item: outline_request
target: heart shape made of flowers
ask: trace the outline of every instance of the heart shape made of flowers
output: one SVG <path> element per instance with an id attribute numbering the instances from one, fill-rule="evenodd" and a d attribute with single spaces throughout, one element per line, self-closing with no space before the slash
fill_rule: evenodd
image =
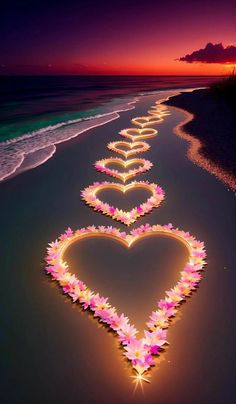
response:
<path id="1" fill-rule="evenodd" d="M 137 117 L 132 119 L 131 122 L 136 125 L 141 127 L 142 128 L 148 127 L 148 126 L 160 123 L 164 120 L 161 118 L 160 118 L 153 116 L 143 116 L 141 117 Z"/>
<path id="2" fill-rule="evenodd" d="M 137 129 L 133 128 L 128 128 L 120 131 L 119 133 L 121 136 L 132 140 L 133 142 L 138 140 L 141 139 L 151 138 L 156 136 L 158 132 L 158 131 L 152 128 Z"/>
<path id="3" fill-rule="evenodd" d="M 96 182 L 84 189 L 81 193 L 82 199 L 90 206 L 96 211 L 100 212 L 105 215 L 109 216 L 116 220 L 121 222 L 128 226 L 135 222 L 139 217 L 144 215 L 152 211 L 152 209 L 158 207 L 164 198 L 164 192 L 161 187 L 154 183 L 150 183 L 147 181 L 142 181 L 138 182 L 134 181 L 126 185 L 121 184 L 113 182 L 103 181 L 105 182 Z M 105 189 L 114 189 L 124 193 L 132 189 L 137 189 L 139 188 L 146 189 L 152 193 L 152 196 L 148 198 L 146 202 L 141 204 L 129 211 L 124 211 L 101 201 L 97 196 L 98 192 Z"/>
<path id="4" fill-rule="evenodd" d="M 128 160 L 124 160 L 120 158 L 115 157 L 113 158 L 106 158 L 96 161 L 94 165 L 97 170 L 113 177 L 115 177 L 119 179 L 125 183 L 128 180 L 134 177 L 139 174 L 143 173 L 149 170 L 150 170 L 153 165 L 149 160 L 142 159 L 140 158 L 136 158 Z M 111 163 L 119 164 L 125 168 L 126 168 L 134 164 L 141 164 L 136 168 L 130 169 L 129 171 L 125 172 L 121 172 L 115 169 L 112 169 L 106 166 Z"/>
<path id="5" fill-rule="evenodd" d="M 159 354 L 167 342 L 167 328 L 170 326 L 171 320 L 176 314 L 182 302 L 186 300 L 197 287 L 201 279 L 201 272 L 204 268 L 206 255 L 204 247 L 204 243 L 199 241 L 187 232 L 176 229 L 170 224 L 162 226 L 145 224 L 136 229 L 132 230 L 129 234 L 122 232 L 117 228 L 100 226 L 98 228 L 91 226 L 77 230 L 74 233 L 70 228 L 64 233 L 54 242 L 50 243 L 45 260 L 47 264 L 46 271 L 52 278 L 58 282 L 64 293 L 70 297 L 73 302 L 77 302 L 82 306 L 84 310 L 90 310 L 97 319 L 108 326 L 118 337 L 120 343 L 123 348 L 125 357 L 131 362 L 133 368 L 136 372 L 138 378 L 148 371 L 155 363 L 154 357 Z M 70 270 L 67 264 L 63 259 L 64 254 L 70 245 L 82 239 L 92 237 L 105 237 L 118 241 L 127 248 L 131 248 L 136 242 L 147 236 L 166 236 L 174 238 L 182 242 L 187 248 L 189 252 L 189 260 L 180 274 L 181 276 L 176 285 L 171 289 L 165 292 L 164 298 L 159 301 L 156 308 L 151 314 L 147 323 L 148 330 L 144 330 L 144 336 L 141 338 L 136 338 L 137 330 L 123 313 L 119 315 L 115 307 L 112 307 L 107 298 L 101 296 L 92 290 L 74 274 L 70 273 Z"/>
<path id="6" fill-rule="evenodd" d="M 149 150 L 150 146 L 148 143 L 142 141 L 138 142 L 134 142 L 118 141 L 113 141 L 115 142 L 110 142 L 107 146 L 108 149 L 115 152 L 120 154 L 127 158 L 133 155 L 140 153 L 145 152 L 148 150 Z M 127 147 L 129 150 L 126 151 L 120 148 L 119 146 Z"/>

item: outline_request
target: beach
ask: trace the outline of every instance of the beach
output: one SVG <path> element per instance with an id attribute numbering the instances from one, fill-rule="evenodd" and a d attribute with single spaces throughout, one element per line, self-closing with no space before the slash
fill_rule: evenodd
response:
<path id="1" fill-rule="evenodd" d="M 187 111 L 192 115 L 183 128 L 184 132 L 197 138 L 201 143 L 201 155 L 205 157 L 223 170 L 236 177 L 235 152 L 236 147 L 235 132 L 236 121 L 235 112 L 230 104 L 226 102 L 224 98 L 215 96 L 207 89 L 202 89 L 189 93 L 184 93 L 170 99 L 167 104 Z"/>
<path id="2" fill-rule="evenodd" d="M 56 145 L 66 141 L 89 129 L 106 123 L 119 117 L 119 112 L 133 109 L 137 99 L 144 94 L 155 93 L 163 89 L 186 88 L 204 86 L 217 80 L 217 77 L 175 77 L 121 76 L 104 76 L 98 77 L 74 76 L 30 76 L 20 77 L 0 77 L 1 90 L 0 99 L 0 182 L 43 163 L 50 159 L 56 151 Z"/>
<path id="3" fill-rule="evenodd" d="M 163 91 L 158 94 L 142 96 L 135 104 L 135 108 L 121 113 L 117 119 L 91 129 L 68 141 L 58 144 L 56 153 L 43 164 L 0 184 L 2 272 L 1 282 L 3 286 L 1 296 L 2 317 L 3 373 L 1 383 L 1 398 L 4 403 L 80 402 L 155 403 L 164 404 L 174 403 L 197 404 L 201 402 L 230 404 L 235 401 L 235 368 L 234 364 L 236 329 L 233 319 L 235 314 L 235 222 L 235 195 L 231 189 L 187 158 L 188 143 L 174 134 L 173 129 L 186 118 L 180 110 L 170 107 L 171 115 L 155 127 L 159 132 L 158 136 L 147 141 L 152 147 L 139 157 L 149 159 L 154 165 L 150 171 L 137 177 L 137 180 L 148 180 L 161 186 L 166 194 L 164 202 L 150 214 L 142 217 L 127 229 L 125 225 L 95 212 L 81 200 L 81 190 L 96 181 L 112 181 L 111 177 L 96 171 L 94 167 L 95 160 L 117 155 L 106 148 L 108 142 L 120 140 L 119 131 L 132 126 L 130 120 L 136 116 L 144 116 L 156 100 L 173 95 L 173 91 Z M 131 368 L 125 360 L 116 338 L 100 323 L 66 297 L 44 271 L 44 260 L 47 244 L 54 240 L 70 226 L 73 230 L 91 225 L 114 226 L 127 232 L 145 223 L 164 225 L 170 223 L 192 234 L 205 243 L 207 252 L 207 266 L 199 288 L 183 306 L 168 332 L 168 340 L 170 344 L 151 373 L 151 383 L 134 392 Z M 93 289 L 105 296 L 117 307 L 120 313 L 125 312 L 141 331 L 149 314 L 166 289 L 174 285 L 187 258 L 187 250 L 178 242 L 165 237 L 157 238 L 151 237 L 135 245 L 130 251 L 115 242 L 103 239 L 84 240 L 69 249 L 65 257 L 72 269 Z M 132 191 L 126 201 L 121 194 L 111 190 L 99 193 L 102 199 L 128 209 L 147 198 L 143 191 Z"/>

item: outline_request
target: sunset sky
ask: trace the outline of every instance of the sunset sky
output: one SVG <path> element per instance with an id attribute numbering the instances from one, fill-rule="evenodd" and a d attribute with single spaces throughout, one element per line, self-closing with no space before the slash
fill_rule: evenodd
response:
<path id="1" fill-rule="evenodd" d="M 87 0 L 81 1 L 65 0 L 61 2 L 53 0 L 29 1 L 21 0 L 5 2 L 1 5 L 0 38 L 0 74 L 167 74 L 227 74 L 231 67 L 224 64 L 209 63 L 188 63 L 176 60 L 201 48 L 205 47 L 208 42 L 215 44 L 221 43 L 225 46 L 236 45 L 236 1 L 201 0 L 177 1 L 170 0 L 156 1 L 112 1 L 108 2 Z"/>

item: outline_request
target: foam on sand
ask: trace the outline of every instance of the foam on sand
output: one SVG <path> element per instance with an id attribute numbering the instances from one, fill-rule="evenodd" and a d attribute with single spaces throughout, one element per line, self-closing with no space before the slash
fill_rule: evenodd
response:
<path id="1" fill-rule="evenodd" d="M 135 98 L 130 101 L 130 99 L 109 107 L 107 112 L 103 114 L 97 115 L 82 119 L 79 119 L 63 122 L 53 126 L 49 126 L 13 139 L 0 143 L 0 181 L 8 179 L 8 178 L 19 174 L 25 171 L 36 167 L 42 164 L 52 157 L 56 150 L 56 144 L 57 144 L 67 141 L 92 128 L 103 125 L 118 118 L 121 111 L 127 111 L 135 108 L 133 104 L 137 102 L 139 98 Z"/>

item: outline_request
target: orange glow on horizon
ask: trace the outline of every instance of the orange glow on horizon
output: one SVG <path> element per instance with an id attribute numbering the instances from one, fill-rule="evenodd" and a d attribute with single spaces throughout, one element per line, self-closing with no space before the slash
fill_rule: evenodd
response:
<path id="1" fill-rule="evenodd" d="M 70 75 L 154 75 L 169 76 L 173 75 L 180 76 L 223 76 L 229 74 L 229 69 L 235 67 L 235 65 L 229 64 L 203 63 L 189 63 L 177 61 L 169 55 L 164 55 L 155 60 L 152 53 L 143 57 L 138 53 L 132 57 L 133 62 L 130 62 L 125 54 L 121 55 L 110 55 L 110 61 L 105 63 L 100 63 L 98 58 L 90 56 L 89 59 L 84 61 L 84 66 L 68 58 L 68 63 L 57 61 L 54 63 L 47 63 L 28 65 L 5 65 L 0 67 L 0 74 L 16 74 L 16 72 L 20 74 L 27 74 Z M 181 52 L 175 51 L 175 54 L 181 54 Z"/>

